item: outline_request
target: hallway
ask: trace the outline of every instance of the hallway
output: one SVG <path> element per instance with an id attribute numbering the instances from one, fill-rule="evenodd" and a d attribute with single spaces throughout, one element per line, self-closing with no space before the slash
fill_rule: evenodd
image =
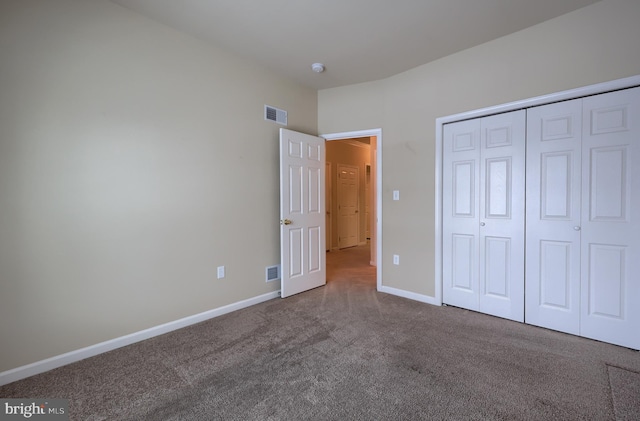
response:
<path id="1" fill-rule="evenodd" d="M 359 246 L 333 251 L 327 253 L 327 285 L 340 284 L 340 287 L 349 289 L 350 286 L 366 287 L 375 290 L 376 286 L 376 267 L 370 265 L 370 245 Z"/>

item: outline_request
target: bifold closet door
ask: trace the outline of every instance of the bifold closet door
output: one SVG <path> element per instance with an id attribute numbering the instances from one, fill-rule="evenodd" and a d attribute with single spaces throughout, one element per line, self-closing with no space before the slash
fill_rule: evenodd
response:
<path id="1" fill-rule="evenodd" d="M 518 321 L 524 321 L 524 238 L 525 136 L 525 111 L 521 110 L 472 120 L 449 124 L 444 127 L 443 176 L 443 302 L 448 304 Z"/>
<path id="2" fill-rule="evenodd" d="M 582 181 L 582 229 L 581 324 L 580 335 L 640 350 L 640 87 L 585 98 L 583 102 Z"/>
<path id="3" fill-rule="evenodd" d="M 526 303 L 525 322 L 640 350 L 640 87 L 528 109 L 527 118 Z"/>

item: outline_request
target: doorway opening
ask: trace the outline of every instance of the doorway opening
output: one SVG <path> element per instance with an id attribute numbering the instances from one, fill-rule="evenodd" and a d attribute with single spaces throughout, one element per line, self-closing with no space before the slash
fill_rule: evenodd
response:
<path id="1" fill-rule="evenodd" d="M 381 202 L 381 151 L 382 133 L 381 128 L 363 131 L 328 134 L 320 135 L 326 139 L 326 190 L 325 205 L 327 212 L 326 239 L 327 247 L 327 279 L 328 283 L 338 273 L 344 274 L 353 269 L 359 274 L 375 277 L 376 287 L 380 291 L 382 270 L 380 266 L 382 209 Z"/>

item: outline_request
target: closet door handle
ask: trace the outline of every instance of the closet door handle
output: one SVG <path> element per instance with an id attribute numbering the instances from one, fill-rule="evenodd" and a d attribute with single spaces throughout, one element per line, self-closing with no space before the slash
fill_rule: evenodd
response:
<path id="1" fill-rule="evenodd" d="M 576 231 L 580 231 L 581 229 L 581 227 L 579 226 L 575 226 L 572 228 Z"/>
<path id="2" fill-rule="evenodd" d="M 485 226 L 486 225 L 485 222 L 481 222 L 480 225 L 481 226 Z"/>

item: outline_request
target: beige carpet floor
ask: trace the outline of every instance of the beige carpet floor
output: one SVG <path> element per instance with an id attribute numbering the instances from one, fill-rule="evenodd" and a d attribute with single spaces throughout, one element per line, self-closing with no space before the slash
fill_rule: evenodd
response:
<path id="1" fill-rule="evenodd" d="M 432 306 L 375 291 L 375 269 L 368 265 L 368 249 L 359 247 L 328 254 L 328 285 L 285 299 L 277 299 L 1 387 L 0 397 L 41 397 L 70 399 L 72 420 L 502 420 L 640 420 L 640 352 L 455 308 Z"/>

